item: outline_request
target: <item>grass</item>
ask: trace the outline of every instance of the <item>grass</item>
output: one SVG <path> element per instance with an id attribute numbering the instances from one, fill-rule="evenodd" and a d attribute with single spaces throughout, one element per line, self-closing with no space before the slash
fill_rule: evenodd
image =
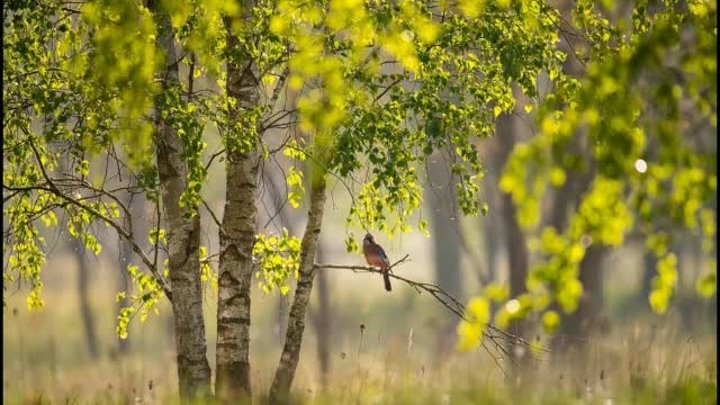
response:
<path id="1" fill-rule="evenodd" d="M 399 287 L 393 296 L 382 295 L 369 299 L 346 288 L 343 298 L 335 301 L 331 346 L 331 372 L 323 386 L 317 361 L 317 335 L 309 321 L 293 392 L 295 403 L 318 405 L 426 404 L 431 405 L 496 404 L 650 405 L 667 404 L 717 404 L 716 312 L 704 314 L 702 328 L 692 328 L 682 322 L 686 313 L 675 309 L 665 318 L 639 313 L 615 321 L 608 334 L 582 342 L 569 351 L 527 360 L 516 374 L 505 374 L 486 352 L 459 353 L 449 350 L 438 331 L 452 319 L 430 299 Z M 47 280 L 46 308 L 39 312 L 27 312 L 21 294 L 7 297 L 8 306 L 3 317 L 3 404 L 88 404 L 178 404 L 174 350 L 167 305 L 159 318 L 151 317 L 145 325 L 132 324 L 130 336 L 131 353 L 118 356 L 114 333 L 112 273 L 102 268 L 93 281 L 92 300 L 102 352 L 98 359 L 88 358 L 72 280 L 60 277 L 70 273 L 61 261 L 53 264 L 65 272 L 47 273 L 56 280 Z M 267 393 L 282 344 L 274 330 L 276 298 L 255 294 L 253 304 L 252 359 L 255 402 L 260 404 Z M 208 360 L 214 364 L 214 305 L 209 298 L 207 308 Z M 620 308 L 617 303 L 609 303 L 607 308 Z M 380 286 L 379 280 L 372 279 L 374 288 Z M 360 323 L 366 324 L 361 337 Z M 500 364 L 510 370 L 511 364 Z"/>
<path id="2" fill-rule="evenodd" d="M 611 336 L 595 339 L 565 353 L 527 360 L 518 373 L 505 375 L 484 351 L 463 354 L 454 352 L 434 362 L 427 348 L 415 344 L 403 347 L 379 340 L 367 339 L 364 346 L 333 358 L 333 371 L 324 387 L 319 385 L 312 345 L 306 345 L 293 393 L 296 404 L 454 404 L 600 404 L 604 405 L 717 404 L 716 367 L 714 337 L 709 335 L 701 339 L 686 336 L 670 325 L 648 329 L 639 325 L 615 331 Z M 172 351 L 160 350 L 152 355 L 137 353 L 114 360 L 107 358 L 51 368 L 39 353 L 29 356 L 20 375 L 16 375 L 18 364 L 5 365 L 3 404 L 178 404 L 174 392 L 176 381 Z M 274 364 L 272 356 L 259 356 L 254 362 L 254 384 L 258 403 L 265 396 Z"/>

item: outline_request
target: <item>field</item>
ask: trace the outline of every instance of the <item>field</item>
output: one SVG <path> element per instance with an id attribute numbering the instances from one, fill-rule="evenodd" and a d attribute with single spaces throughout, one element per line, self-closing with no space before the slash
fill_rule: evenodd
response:
<path id="1" fill-rule="evenodd" d="M 454 319 L 432 300 L 405 287 L 397 287 L 393 295 L 361 294 L 371 287 L 379 288 L 380 280 L 350 273 L 332 276 L 331 285 L 345 294 L 333 294 L 334 312 L 330 345 L 330 373 L 323 379 L 318 366 L 316 330 L 309 321 L 293 392 L 298 403 L 315 404 L 644 404 L 716 404 L 716 315 L 709 302 L 693 307 L 698 319 L 689 326 L 676 306 L 665 317 L 624 311 L 620 297 L 611 298 L 607 304 L 614 325 L 604 335 L 578 344 L 566 353 L 541 354 L 521 360 L 518 374 L 507 361 L 496 362 L 483 350 L 463 354 L 452 350 Z M 21 293 L 9 294 L 3 322 L 3 404 L 175 404 L 176 374 L 169 308 L 163 304 L 160 317 L 151 316 L 145 324 L 135 323 L 131 326 L 129 353 L 119 354 L 114 333 L 113 273 L 106 262 L 98 262 L 98 273 L 93 275 L 91 300 L 101 352 L 95 360 L 88 356 L 75 288 L 76 272 L 70 255 L 59 255 L 48 266 L 46 309 L 28 313 Z M 254 394 L 259 404 L 270 384 L 281 346 L 277 325 L 277 297 L 255 293 L 252 354 Z M 214 301 L 208 292 L 206 311 L 209 361 L 214 365 Z M 421 279 L 427 269 L 417 269 Z"/>

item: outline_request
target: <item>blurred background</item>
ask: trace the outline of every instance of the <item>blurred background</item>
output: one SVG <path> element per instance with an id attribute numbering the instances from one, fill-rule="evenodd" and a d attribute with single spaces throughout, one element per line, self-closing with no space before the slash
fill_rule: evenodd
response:
<path id="1" fill-rule="evenodd" d="M 116 302 L 117 293 L 128 288 L 129 278 L 124 269 L 136 259 L 127 245 L 121 243 L 111 229 L 97 228 L 104 250 L 96 257 L 69 237 L 61 219 L 56 233 L 48 234 L 49 259 L 43 273 L 45 309 L 29 312 L 22 291 L 8 290 L 3 321 L 3 403 L 44 403 L 42 398 L 55 398 L 55 403 L 80 403 L 84 401 L 138 403 L 173 392 L 177 384 L 171 314 L 167 301 L 143 323 L 133 318 L 128 339 L 120 341 L 115 332 L 117 313 L 123 302 Z M 496 380 L 503 376 L 500 366 L 484 350 L 463 354 L 455 352 L 457 318 L 430 296 L 419 294 L 412 288 L 395 280 L 391 294 L 384 291 L 380 275 L 328 269 L 318 271 L 307 321 L 303 350 L 294 388 L 311 396 L 325 389 L 349 389 L 348 376 L 381 376 L 383 380 L 414 384 L 428 382 L 453 385 L 466 378 L 477 383 L 477 378 Z M 614 374 L 623 379 L 633 374 L 633 364 L 650 367 L 650 350 L 664 354 L 653 357 L 652 364 L 678 371 L 670 360 L 677 357 L 709 371 L 715 369 L 716 299 L 702 300 L 695 291 L 695 281 L 706 265 L 699 235 L 678 231 L 679 279 L 675 297 L 666 316 L 653 315 L 647 299 L 656 270 L 652 257 L 644 253 L 644 239 L 630 235 L 623 247 L 598 253 L 584 289 L 594 295 L 592 311 L 565 319 L 557 336 L 590 354 L 586 370 L 565 381 L 577 390 L 589 376 L 602 379 Z M 512 144 L 501 137 L 508 127 L 498 126 L 499 136 L 477 145 L 485 157 L 487 173 L 482 194 L 490 209 L 487 215 L 476 218 L 461 218 L 453 202 L 443 157 L 434 157 L 428 164 L 423 214 L 430 222 L 430 238 L 415 232 L 390 239 L 379 233 L 375 236 L 393 261 L 409 254 L 410 261 L 394 269 L 396 273 L 414 280 L 435 282 L 465 303 L 488 282 L 508 283 L 518 266 L 527 268 L 535 259 L 518 227 L 508 198 L 497 189 L 498 176 Z M 252 298 L 251 357 L 256 391 L 267 391 L 283 344 L 285 323 L 291 296 L 267 295 L 255 287 Z M 282 203 L 286 199 L 283 166 L 266 165 L 263 173 L 258 224 L 262 232 L 278 232 L 284 227 L 300 237 L 304 228 L 305 208 L 293 209 Z M 317 262 L 344 265 L 364 265 L 363 256 L 345 252 L 345 219 L 350 201 L 345 188 L 331 183 Z M 202 193 L 216 216 L 221 219 L 224 201 L 224 165 L 213 165 Z M 210 283 L 205 284 L 205 299 L 208 358 L 214 368 L 216 295 Z M 148 234 L 154 209 L 137 195 L 131 203 L 136 231 Z M 204 244 L 211 253 L 217 252 L 217 226 L 207 211 L 201 210 Z M 550 218 L 556 205 L 572 200 L 572 189 L 565 189 L 548 203 L 544 213 Z M 546 354 L 528 367 L 548 368 L 563 380 L 563 373 Z M 207 158 L 219 149 L 217 132 L 209 128 Z M 524 138 L 522 123 L 514 122 L 509 129 L 517 140 Z M 533 338 L 537 327 L 525 331 L 526 337 Z M 90 171 L 103 168 L 99 160 Z"/>

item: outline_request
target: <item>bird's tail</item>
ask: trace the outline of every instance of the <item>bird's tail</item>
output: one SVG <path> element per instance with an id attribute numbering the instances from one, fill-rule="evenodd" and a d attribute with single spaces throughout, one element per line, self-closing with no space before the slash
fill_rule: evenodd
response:
<path id="1" fill-rule="evenodd" d="M 392 288 L 390 279 L 389 275 L 389 271 L 387 267 L 386 266 L 383 270 L 383 275 L 384 283 L 386 291 L 392 291 Z"/>

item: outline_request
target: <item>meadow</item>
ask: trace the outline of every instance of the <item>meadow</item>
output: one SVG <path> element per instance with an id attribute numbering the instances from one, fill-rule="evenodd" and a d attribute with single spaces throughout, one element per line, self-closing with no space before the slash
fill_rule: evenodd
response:
<path id="1" fill-rule="evenodd" d="M 582 342 L 561 353 L 527 353 L 516 368 L 507 360 L 494 361 L 482 348 L 470 353 L 460 353 L 453 348 L 455 318 L 430 298 L 398 285 L 392 295 L 381 295 L 380 279 L 351 274 L 336 274 L 330 278 L 333 303 L 332 336 L 322 344 L 330 344 L 330 372 L 323 377 L 318 366 L 318 336 L 315 328 L 309 323 L 293 392 L 297 404 L 600 404 L 604 405 L 717 404 L 716 315 L 712 302 L 692 301 L 693 320 L 688 322 L 681 305 L 674 305 L 666 316 L 658 316 L 630 305 L 621 290 L 608 298 L 607 311 L 612 322 L 604 334 Z M 97 273 L 93 274 L 90 298 L 101 350 L 95 360 L 88 355 L 77 299 L 74 263 L 70 254 L 59 254 L 50 262 L 46 276 L 48 287 L 44 310 L 28 312 L 22 294 L 9 292 L 3 322 L 3 404 L 178 404 L 174 348 L 168 304 L 162 304 L 160 316 L 150 316 L 145 324 L 135 323 L 131 326 L 128 353 L 119 353 L 114 327 L 114 271 L 105 260 L 97 261 Z M 251 355 L 255 402 L 263 403 L 279 356 L 282 341 L 277 328 L 277 296 L 268 296 L 254 289 Z M 206 326 L 208 334 L 208 358 L 213 368 L 215 360 L 215 305 L 211 291 L 206 292 Z M 420 279 L 429 270 L 417 265 Z M 611 281 L 618 281 L 618 272 L 609 274 Z"/>

